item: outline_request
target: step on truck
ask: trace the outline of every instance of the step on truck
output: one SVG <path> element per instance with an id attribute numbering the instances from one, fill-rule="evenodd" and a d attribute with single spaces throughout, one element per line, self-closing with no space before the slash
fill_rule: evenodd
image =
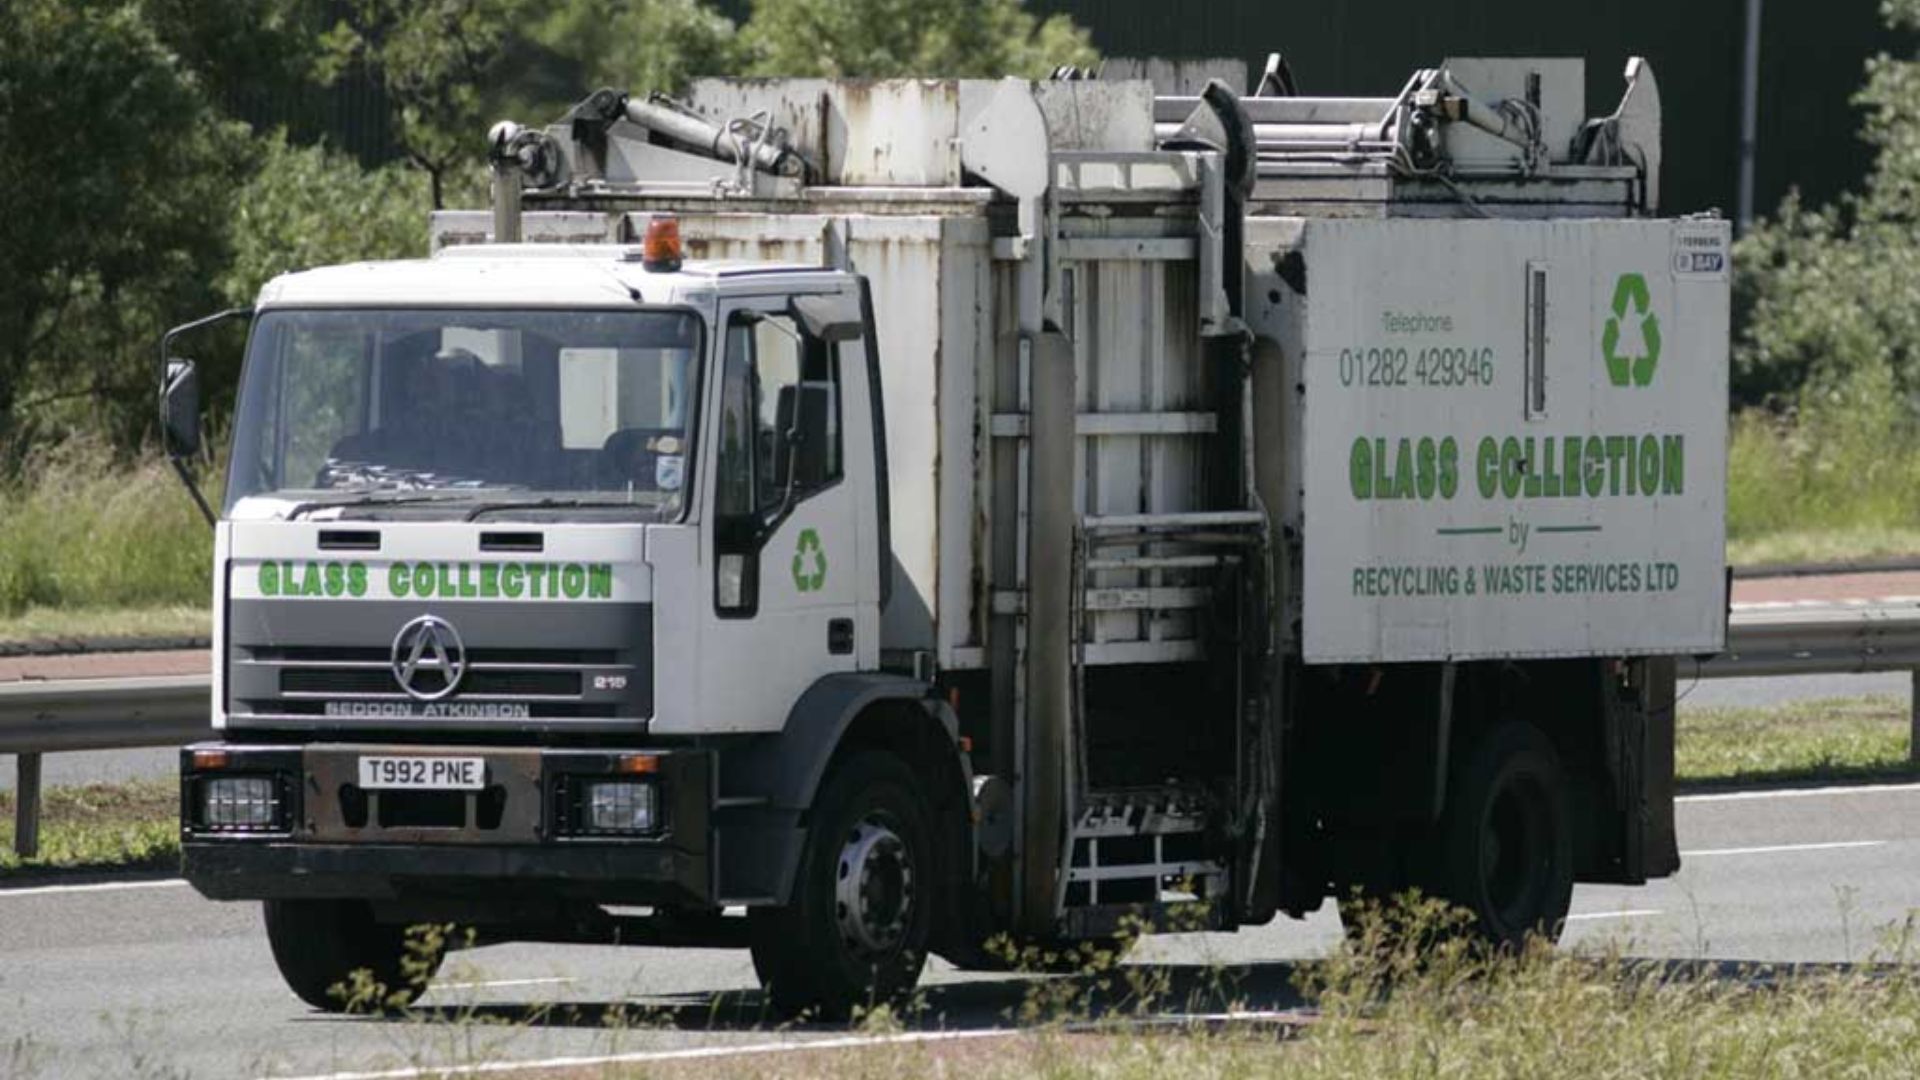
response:
<path id="1" fill-rule="evenodd" d="M 1559 933 L 1575 882 L 1637 883 L 1672 873 L 1675 664 L 1723 647 L 1729 226 L 1715 217 L 1659 218 L 1660 108 L 1652 71 L 1635 59 L 1616 110 L 1590 118 L 1581 60 L 1457 58 L 1415 73 L 1392 97 L 1306 97 L 1276 68 L 1254 90 L 1133 80 L 696 80 L 681 98 L 598 91 L 544 129 L 503 123 L 491 131 L 492 206 L 432 215 L 430 258 L 318 268 L 275 278 L 241 316 L 250 321 L 223 495 L 204 505 L 215 530 L 213 740 L 181 752 L 184 876 L 207 898 L 262 901 L 273 955 L 293 991 L 320 1009 L 355 968 L 409 994 L 398 958 L 409 924 L 456 924 L 490 940 L 747 947 L 777 1009 L 834 1016 L 907 993 L 930 952 L 971 968 L 1145 928 L 1224 931 L 1417 888 L 1455 903 L 1495 943 Z M 198 374 L 177 346 L 205 321 L 170 332 L 160 352 L 162 421 L 177 461 L 200 451 Z"/>

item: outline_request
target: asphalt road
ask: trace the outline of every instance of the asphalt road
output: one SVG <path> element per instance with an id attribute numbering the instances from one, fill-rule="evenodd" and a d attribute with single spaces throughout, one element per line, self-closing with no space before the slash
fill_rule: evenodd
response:
<path id="1" fill-rule="evenodd" d="M 287 1076 L 500 1059 L 517 1060 L 828 1037 L 828 1030 L 772 1031 L 760 1016 L 750 964 L 744 953 L 509 945 L 475 950 L 452 957 L 427 1000 L 437 1021 L 472 1012 L 510 1023 L 497 1027 L 323 1016 L 305 1009 L 278 982 L 254 906 L 214 904 L 173 882 L 115 882 L 103 887 L 0 891 L 0 1074 L 55 1076 L 129 1075 Z M 1908 917 L 1920 892 L 1920 784 L 1891 787 L 1688 796 L 1678 808 L 1685 867 L 1676 878 L 1644 888 L 1581 887 L 1567 938 L 1576 947 L 1623 941 L 1635 956 L 1740 961 L 1862 961 L 1873 955 L 1881 930 Z M 1236 983 L 1236 995 L 1255 1007 L 1290 1007 L 1293 972 L 1337 943 L 1337 918 L 1325 910 L 1301 923 L 1288 920 L 1230 935 L 1189 935 L 1149 940 L 1130 962 L 1159 965 L 1188 987 L 1219 971 Z M 998 1027 L 1025 1000 L 1034 983 L 1023 978 L 959 973 L 935 961 L 928 973 L 926 1025 L 951 1028 Z M 644 1026 L 609 1032 L 602 1017 L 615 1003 L 650 1013 Z"/>

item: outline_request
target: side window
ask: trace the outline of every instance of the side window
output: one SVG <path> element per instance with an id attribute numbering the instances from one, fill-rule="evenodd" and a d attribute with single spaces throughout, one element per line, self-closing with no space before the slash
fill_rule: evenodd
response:
<path id="1" fill-rule="evenodd" d="M 786 504 L 790 487 L 795 502 L 839 479 L 844 471 L 837 348 L 807 337 L 787 315 L 736 312 L 728 326 L 722 390 L 717 511 L 724 515 L 772 515 Z"/>

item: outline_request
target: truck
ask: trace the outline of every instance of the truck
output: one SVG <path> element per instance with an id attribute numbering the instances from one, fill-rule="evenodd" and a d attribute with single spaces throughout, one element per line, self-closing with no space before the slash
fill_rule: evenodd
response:
<path id="1" fill-rule="evenodd" d="M 679 97 L 596 91 L 546 128 L 500 123 L 489 135 L 491 206 L 433 214 L 429 258 L 315 268 L 271 280 L 254 305 L 169 331 L 159 353 L 161 428 L 191 490 L 201 443 L 199 375 L 179 342 L 224 319 L 248 321 L 223 495 L 200 503 L 214 530 L 212 740 L 180 752 L 183 876 L 212 900 L 261 901 L 274 961 L 297 996 L 323 1010 L 360 968 L 407 1000 L 423 988 L 400 963 L 409 925 L 458 924 L 480 939 L 746 948 L 776 1010 L 834 1018 L 910 992 L 929 953 L 975 969 L 1151 930 L 1228 930 L 1420 889 L 1459 907 L 1471 931 L 1497 946 L 1559 933 L 1575 882 L 1637 883 L 1672 874 L 1675 664 L 1723 648 L 1729 227 L 1715 216 L 1659 217 L 1660 106 L 1652 69 L 1636 58 L 1615 111 L 1590 118 L 1580 59 L 1464 57 L 1416 71 L 1392 97 L 1303 97 L 1277 62 L 1249 93 L 1166 64 L 1040 80 L 694 80 Z"/>

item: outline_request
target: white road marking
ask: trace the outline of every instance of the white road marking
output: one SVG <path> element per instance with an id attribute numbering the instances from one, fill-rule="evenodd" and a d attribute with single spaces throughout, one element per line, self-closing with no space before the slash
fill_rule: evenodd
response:
<path id="1" fill-rule="evenodd" d="M 1582 913 L 1567 915 L 1565 921 L 1569 922 L 1621 918 L 1630 918 L 1656 916 L 1662 914 L 1661 909 L 1626 909 L 1618 911 Z"/>
<path id="2" fill-rule="evenodd" d="M 1796 798 L 1849 795 L 1908 793 L 1920 791 L 1920 783 L 1874 784 L 1812 788 L 1787 788 L 1768 790 L 1739 791 L 1678 796 L 1676 803 L 1698 803 L 1740 801 L 1775 798 Z"/>
<path id="3" fill-rule="evenodd" d="M 537 1060 L 483 1062 L 459 1066 L 418 1066 L 379 1071 L 339 1072 L 270 1080 L 410 1080 L 431 1076 L 500 1074 L 527 1071 L 568 1069 L 634 1063 L 739 1056 L 743 1057 L 809 1050 L 833 1050 L 918 1042 L 933 1043 L 1019 1035 L 1023 1033 L 1013 1029 L 981 1029 L 975 1030 L 910 1033 L 886 1036 L 863 1036 L 748 1044 L 739 1046 L 709 1046 L 674 1050 L 550 1058 Z"/>
<path id="4" fill-rule="evenodd" d="M 637 1051 L 604 1055 L 549 1058 L 540 1060 L 483 1062 L 459 1066 L 416 1066 L 389 1070 L 328 1073 L 289 1078 L 277 1077 L 262 1080 L 415 1080 L 420 1077 L 498 1074 L 638 1063 L 754 1056 L 792 1052 L 849 1049 L 901 1044 L 954 1042 L 985 1038 L 1010 1038 L 1033 1034 L 1017 1027 L 963 1030 L 916 1032 L 879 1036 L 852 1036 L 811 1040 L 790 1040 L 734 1046 L 711 1046 L 655 1051 Z M 1131 1023 L 1148 1025 L 1247 1023 L 1302 1021 L 1299 1011 L 1250 1010 L 1243 1012 L 1165 1015 L 1134 1018 Z M 1067 1029 L 1101 1030 L 1102 1024 L 1066 1024 Z"/>
<path id="5" fill-rule="evenodd" d="M 1684 851 L 1680 853 L 1683 858 L 1696 857 L 1768 854 L 1823 850 L 1866 848 L 1881 846 L 1888 842 L 1884 840 L 1867 840 L 1863 841 L 1844 841 L 1783 845 L 1777 845 Z"/>
<path id="6" fill-rule="evenodd" d="M 182 887 L 188 884 L 182 879 L 134 881 L 42 886 L 19 888 L 0 888 L 0 898 L 8 898 L 73 893 L 105 892 L 144 889 Z"/>
<path id="7" fill-rule="evenodd" d="M 570 977 L 561 977 L 557 976 L 460 982 L 434 983 L 428 989 L 435 990 L 454 990 L 487 989 L 541 985 L 566 984 L 576 981 Z"/>

